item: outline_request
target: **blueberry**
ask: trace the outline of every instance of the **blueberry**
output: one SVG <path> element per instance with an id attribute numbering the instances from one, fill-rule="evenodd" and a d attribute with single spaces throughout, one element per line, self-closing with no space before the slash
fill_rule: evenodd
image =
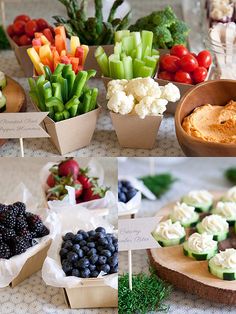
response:
<path id="1" fill-rule="evenodd" d="M 107 260 L 107 257 L 105 256 L 99 256 L 97 263 L 98 265 L 102 265 L 106 264 Z"/>
<path id="2" fill-rule="evenodd" d="M 102 239 L 98 239 L 97 243 L 102 246 L 108 245 L 108 240 L 105 238 L 100 238 Z"/>
<path id="3" fill-rule="evenodd" d="M 105 237 L 105 233 L 101 232 L 97 232 L 95 237 L 97 240 Z"/>
<path id="4" fill-rule="evenodd" d="M 63 243 L 62 246 L 63 248 L 68 250 L 72 249 L 73 245 L 72 241 L 67 241 Z"/>
<path id="5" fill-rule="evenodd" d="M 88 233 L 89 237 L 94 237 L 96 235 L 96 231 L 94 230 L 90 230 Z"/>
<path id="6" fill-rule="evenodd" d="M 91 273 L 89 269 L 90 268 L 83 268 L 85 269 L 81 270 L 80 274 L 82 278 L 89 278 L 90 277 L 90 273 Z"/>
<path id="7" fill-rule="evenodd" d="M 78 254 L 77 254 L 74 252 L 69 252 L 67 255 L 67 260 L 72 263 L 72 262 L 76 262 L 79 258 Z"/>
<path id="8" fill-rule="evenodd" d="M 94 254 L 95 255 L 90 256 L 89 258 L 89 262 L 92 264 L 96 264 L 98 262 L 99 256 Z"/>
<path id="9" fill-rule="evenodd" d="M 97 250 L 95 248 L 91 248 L 87 254 L 87 256 L 91 256 L 97 253 Z"/>
<path id="10" fill-rule="evenodd" d="M 90 251 L 90 248 L 86 246 L 83 246 L 82 249 L 85 255 Z"/>
<path id="11" fill-rule="evenodd" d="M 111 275 L 113 273 L 117 273 L 118 271 L 118 265 L 114 266 L 116 267 L 111 267 L 110 270 Z"/>
<path id="12" fill-rule="evenodd" d="M 71 240 L 74 238 L 74 234 L 71 232 L 66 233 L 63 237 L 63 239 L 64 241 Z"/>
<path id="13" fill-rule="evenodd" d="M 122 182 L 120 181 L 118 181 L 118 188 L 119 190 L 122 186 Z"/>
<path id="14" fill-rule="evenodd" d="M 111 244 L 107 244 L 106 246 L 105 244 L 105 248 L 113 253 L 115 252 L 115 246 Z"/>
<path id="15" fill-rule="evenodd" d="M 112 256 L 112 253 L 108 250 L 102 250 L 101 253 L 101 255 L 108 257 L 108 258 Z"/>
<path id="16" fill-rule="evenodd" d="M 80 234 L 76 234 L 73 239 L 74 244 L 75 243 L 79 243 L 82 239 L 83 241 L 83 236 Z"/>
<path id="17" fill-rule="evenodd" d="M 121 192 L 120 192 L 118 196 L 119 201 L 125 203 L 127 202 L 125 193 Z"/>
<path id="18" fill-rule="evenodd" d="M 100 271 L 102 271 L 108 274 L 110 271 L 110 266 L 107 264 L 105 264 L 100 267 Z"/>
<path id="19" fill-rule="evenodd" d="M 95 270 L 91 272 L 90 276 L 93 278 L 94 278 L 98 277 L 99 273 L 99 272 Z"/>
<path id="20" fill-rule="evenodd" d="M 137 193 L 138 192 L 134 189 L 130 190 L 129 190 L 126 195 L 127 199 L 127 201 L 131 200 Z"/>
<path id="21" fill-rule="evenodd" d="M 88 233 L 83 230 L 79 230 L 77 233 L 77 234 L 81 234 L 82 235 L 84 240 L 88 238 L 89 237 Z"/>
<path id="22" fill-rule="evenodd" d="M 106 233 L 106 230 L 102 227 L 98 227 L 94 230 L 97 232 Z"/>
<path id="23" fill-rule="evenodd" d="M 80 277 L 80 273 L 78 269 L 73 269 L 71 275 L 76 277 Z"/>
<path id="24" fill-rule="evenodd" d="M 83 257 L 83 253 L 82 249 L 81 249 L 79 244 L 75 244 L 72 249 L 73 251 L 73 252 L 77 253 L 80 258 Z"/>
<path id="25" fill-rule="evenodd" d="M 108 243 L 112 244 L 113 242 L 113 238 L 111 236 L 107 236 L 106 238 L 108 242 Z"/>
<path id="26" fill-rule="evenodd" d="M 118 239 L 117 238 L 113 236 L 112 239 L 113 244 L 114 244 L 118 243 Z"/>
<path id="27" fill-rule="evenodd" d="M 118 265 L 118 256 L 110 256 L 112 257 L 108 258 L 108 264 L 112 267 L 116 267 L 114 266 Z"/>
<path id="28" fill-rule="evenodd" d="M 98 246 L 97 248 L 98 249 L 96 250 L 100 252 L 104 250 L 104 247 L 102 246 Z"/>
<path id="29" fill-rule="evenodd" d="M 62 268 L 64 272 L 68 275 L 72 270 L 73 269 L 72 265 L 68 260 L 64 260 L 62 263 Z"/>
<path id="30" fill-rule="evenodd" d="M 96 270 L 96 265 L 90 264 L 88 268 L 89 268 L 91 272 L 95 270 Z"/>
<path id="31" fill-rule="evenodd" d="M 87 247 L 91 248 L 95 248 L 95 243 L 93 242 L 88 242 L 87 245 Z"/>
<path id="32" fill-rule="evenodd" d="M 90 262 L 87 258 L 83 258 L 79 260 L 77 266 L 78 264 L 78 268 L 84 269 L 88 267 L 90 263 Z"/>
<path id="33" fill-rule="evenodd" d="M 128 190 L 124 185 L 121 189 L 122 192 L 126 195 L 128 191 Z"/>
<path id="34" fill-rule="evenodd" d="M 59 253 L 62 258 L 65 258 L 68 252 L 68 250 L 64 248 L 62 248 Z"/>
<path id="35" fill-rule="evenodd" d="M 118 252 L 118 243 L 116 243 L 114 244 L 115 250 L 115 252 Z"/>
<path id="36" fill-rule="evenodd" d="M 79 243 L 80 246 L 82 247 L 87 245 L 87 242 L 85 240 L 81 240 Z"/>

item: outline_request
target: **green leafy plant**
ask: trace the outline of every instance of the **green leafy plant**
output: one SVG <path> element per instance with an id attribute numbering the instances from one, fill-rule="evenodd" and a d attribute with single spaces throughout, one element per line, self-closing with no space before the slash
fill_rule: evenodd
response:
<path id="1" fill-rule="evenodd" d="M 172 185 L 177 179 L 173 177 L 170 173 L 163 173 L 161 174 L 155 175 L 151 175 L 145 176 L 140 178 L 148 189 L 158 198 L 159 198 L 170 189 Z"/>
<path id="2" fill-rule="evenodd" d="M 236 167 L 232 167 L 228 169 L 227 169 L 224 174 L 227 180 L 228 179 L 231 183 L 236 184 Z"/>
<path id="3" fill-rule="evenodd" d="M 55 25 L 64 25 L 68 36 L 70 37 L 75 35 L 79 37 L 82 44 L 91 45 L 105 45 L 110 44 L 114 42 L 114 35 L 115 31 L 125 29 L 128 27 L 131 12 L 129 12 L 121 19 L 115 18 L 115 14 L 118 8 L 123 4 L 124 0 L 115 0 L 111 8 L 107 21 L 104 21 L 103 16 L 103 7 L 102 0 L 94 0 L 95 12 L 95 17 L 87 17 L 87 13 L 86 8 L 87 0 L 57 0 L 60 2 L 66 7 L 68 18 L 66 18 L 59 16 L 52 16 L 56 21 Z"/>
<path id="4" fill-rule="evenodd" d="M 0 24 L 0 50 L 9 49 L 10 47 L 10 45 L 4 31 L 3 27 Z"/>
<path id="5" fill-rule="evenodd" d="M 119 276 L 119 283 L 118 294 L 119 298 L 118 305 L 118 314 L 131 314 L 135 313 L 141 314 L 145 314 L 150 311 L 161 311 L 168 312 L 169 306 L 163 303 L 170 294 L 172 289 L 170 285 L 166 283 L 157 276 L 156 271 L 152 268 L 150 268 L 150 274 L 141 273 L 136 275 L 133 275 L 132 278 L 133 287 L 132 292 L 129 288 L 129 276 L 127 273 Z"/>
<path id="6" fill-rule="evenodd" d="M 154 34 L 154 40 L 153 42 L 154 48 L 170 48 L 175 45 L 182 44 L 186 45 L 187 37 L 190 30 L 184 21 L 178 19 L 173 10 L 169 5 L 164 10 L 156 11 L 152 12 L 150 15 L 143 17 L 139 19 L 132 25 L 128 28 L 132 31 L 151 30 Z"/>

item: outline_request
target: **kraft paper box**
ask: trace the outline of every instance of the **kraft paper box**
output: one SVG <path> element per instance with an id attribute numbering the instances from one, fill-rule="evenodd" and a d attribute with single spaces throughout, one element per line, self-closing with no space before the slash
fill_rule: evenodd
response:
<path id="1" fill-rule="evenodd" d="M 7 31 L 5 31 L 6 35 L 11 47 L 15 54 L 16 58 L 24 73 L 26 77 L 30 77 L 33 76 L 33 65 L 27 53 L 27 49 L 33 46 L 29 45 L 30 46 L 18 46 L 11 38 L 8 34 Z"/>
<path id="2" fill-rule="evenodd" d="M 46 132 L 50 135 L 50 139 L 53 144 L 57 149 L 61 155 L 69 153 L 81 148 L 89 145 L 95 130 L 97 121 L 101 108 L 99 105 L 98 108 L 85 114 L 79 115 L 73 118 L 68 119 L 58 122 L 53 121 L 52 119 L 47 116 L 44 120 L 44 128 Z M 38 112 L 39 111 L 38 107 L 34 103 L 34 106 Z"/>
<path id="3" fill-rule="evenodd" d="M 29 258 L 28 259 L 21 270 L 17 277 L 11 282 L 10 286 L 13 288 L 20 284 L 22 282 L 29 277 L 40 270 L 41 270 L 45 259 L 46 259 L 48 249 L 49 249 L 51 241 L 50 242 L 50 243 L 45 247 L 34 255 Z"/>
<path id="4" fill-rule="evenodd" d="M 121 147 L 131 148 L 150 149 L 154 147 L 156 140 L 157 135 L 162 119 L 162 115 L 156 116 L 148 116 L 143 119 L 139 118 L 139 116 L 135 114 L 131 114 L 123 115 L 111 112 L 110 113 L 111 119 L 116 132 L 119 143 Z"/>
<path id="5" fill-rule="evenodd" d="M 72 309 L 87 308 L 101 308 L 114 307 L 118 307 L 118 290 L 103 284 L 103 279 L 97 279 L 95 282 L 93 279 L 94 285 L 92 286 L 83 286 L 76 288 L 63 288 L 63 291 L 66 304 Z M 89 278 L 87 281 L 89 282 Z"/>

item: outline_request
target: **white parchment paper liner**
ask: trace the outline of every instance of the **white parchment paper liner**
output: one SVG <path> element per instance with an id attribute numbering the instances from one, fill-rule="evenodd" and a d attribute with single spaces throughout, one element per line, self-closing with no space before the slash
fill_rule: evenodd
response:
<path id="1" fill-rule="evenodd" d="M 55 238 L 48 252 L 48 255 L 44 263 L 42 270 L 42 277 L 46 284 L 51 286 L 65 288 L 75 288 L 83 286 L 95 286 L 106 285 L 118 290 L 118 274 L 114 274 L 108 275 L 102 277 L 85 279 L 71 276 L 67 277 L 62 269 L 59 253 L 61 247 L 62 241 L 62 237 L 65 233 L 70 232 L 76 233 L 80 228 L 87 231 L 97 228 L 99 225 L 105 228 L 107 232 L 112 233 L 114 232 L 112 224 L 111 225 L 101 217 L 93 216 L 91 212 L 87 209 L 79 205 L 77 206 L 68 206 L 63 209 L 62 207 L 57 210 L 59 222 L 59 228 L 60 232 Z"/>
<path id="2" fill-rule="evenodd" d="M 43 221 L 50 231 L 49 235 L 42 238 L 37 238 L 38 244 L 30 248 L 24 253 L 13 257 L 9 259 L 0 259 L 0 288 L 6 287 L 17 277 L 27 260 L 34 255 L 46 247 L 55 236 L 58 232 L 58 218 L 54 212 L 50 212 L 46 209 L 41 208 L 37 208 L 37 205 L 33 197 L 26 186 L 22 183 L 12 191 L 10 196 L 6 199 L 5 204 L 11 204 L 17 201 L 25 202 L 26 204 L 27 211 L 39 215 Z"/>

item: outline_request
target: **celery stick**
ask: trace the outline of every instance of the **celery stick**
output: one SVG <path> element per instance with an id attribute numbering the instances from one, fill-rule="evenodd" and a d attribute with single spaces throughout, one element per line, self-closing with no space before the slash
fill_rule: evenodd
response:
<path id="1" fill-rule="evenodd" d="M 135 48 L 134 42 L 134 40 L 133 36 L 128 36 L 123 38 L 122 39 L 122 47 L 124 51 L 128 54 L 132 52 L 131 51 Z"/>
<path id="2" fill-rule="evenodd" d="M 143 66 L 139 68 L 138 73 L 139 77 L 152 77 L 153 73 L 153 69 L 151 67 Z"/>
<path id="3" fill-rule="evenodd" d="M 109 77 L 110 77 L 114 78 L 112 77 L 116 75 L 113 73 L 111 73 L 111 66 L 110 65 L 111 61 L 116 60 L 116 61 L 120 61 L 120 59 L 118 55 L 114 54 L 113 54 L 108 57 L 109 69 Z"/>
<path id="4" fill-rule="evenodd" d="M 120 55 L 120 59 L 123 60 L 123 58 L 125 58 L 127 56 L 125 52 L 122 52 Z"/>
<path id="5" fill-rule="evenodd" d="M 144 30 L 142 32 L 142 41 L 143 49 L 143 53 L 145 52 L 147 47 L 149 47 L 151 51 L 152 48 L 153 42 L 153 32 Z M 151 53 L 150 51 L 150 56 L 151 54 Z"/>
<path id="6" fill-rule="evenodd" d="M 128 80 L 133 78 L 133 61 L 131 57 L 129 56 L 125 57 L 123 59 L 124 74 L 124 78 Z"/>
<path id="7" fill-rule="evenodd" d="M 141 44 L 142 43 L 141 39 L 141 35 L 140 32 L 131 32 L 130 36 L 131 34 L 133 37 L 135 47 Z"/>
<path id="8" fill-rule="evenodd" d="M 69 110 L 69 112 L 71 117 L 75 117 L 77 114 L 79 105 L 76 105 L 72 106 Z"/>
<path id="9" fill-rule="evenodd" d="M 114 54 L 120 55 L 120 54 L 122 51 L 122 43 L 121 42 L 117 42 L 114 47 Z"/>
<path id="10" fill-rule="evenodd" d="M 133 62 L 133 74 L 134 78 L 139 77 L 140 77 L 139 72 L 139 68 L 145 66 L 145 62 L 141 60 L 137 59 L 136 58 Z"/>
<path id="11" fill-rule="evenodd" d="M 62 113 L 64 117 L 64 119 L 69 119 L 70 117 L 70 113 L 66 110 L 65 109 Z"/>
<path id="12" fill-rule="evenodd" d="M 111 60 L 110 63 L 110 67 L 111 77 L 115 79 L 124 79 L 124 69 L 122 61 L 118 60 Z"/>
<path id="13" fill-rule="evenodd" d="M 143 59 L 147 56 L 151 56 L 151 50 L 149 46 L 147 46 L 145 50 L 144 52 L 143 50 Z"/>
<path id="14" fill-rule="evenodd" d="M 145 58 L 144 56 L 144 61 L 146 66 L 153 68 L 153 70 L 155 70 L 157 63 L 157 59 L 154 57 L 146 56 Z"/>
<path id="15" fill-rule="evenodd" d="M 56 68 L 53 74 L 56 75 L 60 74 L 62 72 L 65 65 L 60 63 L 59 63 Z"/>
<path id="16" fill-rule="evenodd" d="M 95 54 L 94 55 L 96 59 L 105 52 L 102 46 L 98 46 L 100 47 L 97 47 L 96 51 L 95 49 Z"/>
<path id="17" fill-rule="evenodd" d="M 103 74 L 103 76 L 108 77 L 109 77 L 109 67 L 108 58 L 105 52 L 103 54 L 97 57 L 97 61 L 101 70 Z"/>
<path id="18" fill-rule="evenodd" d="M 138 59 L 142 59 L 142 53 L 143 49 L 142 44 L 139 44 L 136 48 L 136 53 L 134 57 L 134 59 L 137 58 Z"/>
<path id="19" fill-rule="evenodd" d="M 130 35 L 130 31 L 128 30 L 119 30 L 121 31 L 116 31 L 115 34 L 115 43 L 120 42 L 122 41 L 122 37 L 123 38 Z"/>
<path id="20" fill-rule="evenodd" d="M 158 55 L 159 57 L 160 53 L 157 49 L 155 49 L 153 48 L 151 52 L 152 57 L 154 55 Z"/>

